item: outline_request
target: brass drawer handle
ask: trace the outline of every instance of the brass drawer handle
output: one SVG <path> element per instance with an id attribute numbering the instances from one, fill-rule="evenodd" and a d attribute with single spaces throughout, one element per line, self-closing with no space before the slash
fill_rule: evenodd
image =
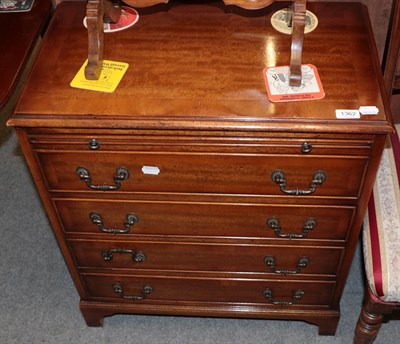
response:
<path id="1" fill-rule="evenodd" d="M 127 214 L 126 216 L 126 220 L 124 224 L 124 229 L 110 228 L 112 229 L 106 229 L 103 222 L 102 218 L 100 214 L 96 212 L 92 212 L 88 215 L 93 224 L 97 225 L 99 230 L 102 232 L 106 233 L 117 234 L 126 234 L 130 232 L 131 226 L 132 226 L 138 223 L 139 219 L 138 218 L 135 214 Z"/>
<path id="2" fill-rule="evenodd" d="M 139 296 L 133 296 L 125 295 L 122 285 L 118 283 L 114 283 L 112 287 L 115 293 L 119 295 L 121 298 L 128 299 L 134 301 L 142 300 L 146 299 L 149 294 L 153 292 L 153 287 L 149 285 L 145 285 L 141 291 L 141 295 Z"/>
<path id="3" fill-rule="evenodd" d="M 317 222 L 314 218 L 310 218 L 306 220 L 302 229 L 303 234 L 284 233 L 283 235 L 281 232 L 281 228 L 280 223 L 278 218 L 271 218 L 267 220 L 267 226 L 275 232 L 275 235 L 281 238 L 290 238 L 288 239 L 297 238 L 303 238 L 307 237 L 309 231 L 315 229 L 317 225 Z"/>
<path id="4" fill-rule="evenodd" d="M 272 181 L 280 186 L 280 189 L 283 193 L 291 195 L 307 195 L 311 194 L 315 192 L 318 185 L 322 185 L 326 180 L 326 173 L 320 169 L 314 173 L 312 181 L 311 181 L 309 190 L 301 190 L 297 188 L 293 190 L 286 190 L 287 183 L 284 172 L 280 170 L 274 170 L 271 176 Z"/>
<path id="5" fill-rule="evenodd" d="M 276 301 L 274 300 L 272 291 L 268 288 L 266 289 L 265 289 L 263 293 L 264 297 L 268 300 L 269 303 L 276 305 L 292 305 L 296 304 L 298 300 L 299 300 L 304 296 L 304 292 L 300 289 L 296 290 L 293 296 L 291 301 Z"/>
<path id="6" fill-rule="evenodd" d="M 146 257 L 144 253 L 140 251 L 136 251 L 128 249 L 117 248 L 115 249 L 111 249 L 105 250 L 101 252 L 101 256 L 103 257 L 104 261 L 111 261 L 113 258 L 113 254 L 131 254 L 132 256 L 133 261 L 140 263 L 145 261 Z"/>
<path id="7" fill-rule="evenodd" d="M 270 267 L 272 272 L 278 274 L 286 275 L 289 274 L 297 274 L 301 273 L 301 269 L 306 267 L 309 264 L 310 260 L 308 257 L 301 257 L 298 262 L 296 267 L 295 270 L 286 270 L 288 269 L 278 270 L 276 269 L 276 265 L 275 258 L 272 256 L 266 256 L 264 259 L 265 264 L 269 267 Z"/>
<path id="8" fill-rule="evenodd" d="M 124 167 L 117 167 L 116 172 L 114 177 L 114 181 L 115 185 L 96 185 L 92 184 L 92 179 L 90 175 L 89 170 L 84 167 L 77 167 L 76 172 L 80 179 L 84 181 L 89 188 L 96 190 L 107 191 L 111 191 L 119 189 L 121 186 L 121 182 L 124 180 L 128 179 L 130 175 L 128 170 Z"/>

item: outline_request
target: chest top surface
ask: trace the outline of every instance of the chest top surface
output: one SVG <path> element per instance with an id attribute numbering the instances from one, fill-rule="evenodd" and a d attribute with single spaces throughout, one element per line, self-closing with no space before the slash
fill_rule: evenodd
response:
<path id="1" fill-rule="evenodd" d="M 69 84 L 87 57 L 87 34 L 82 22 L 85 15 L 85 2 L 65 2 L 58 6 L 37 59 L 27 81 L 14 115 L 9 121 L 9 125 L 30 127 L 35 126 L 89 128 L 145 128 L 166 127 L 179 129 L 224 128 L 242 128 L 265 130 L 327 132 L 358 132 L 383 133 L 390 131 L 390 124 L 387 118 L 388 107 L 384 99 L 378 61 L 366 8 L 358 3 L 309 3 L 307 8 L 319 18 L 319 26 L 312 32 L 304 36 L 303 63 L 317 66 L 326 95 L 323 100 L 277 103 L 269 102 L 262 70 L 268 66 L 289 65 L 290 36 L 277 32 L 270 24 L 271 15 L 285 4 L 278 2 L 260 11 L 248 11 L 223 5 L 218 2 L 191 4 L 173 2 L 159 9 L 139 9 L 140 17 L 137 23 L 128 30 L 106 35 L 105 59 L 129 63 L 128 70 L 114 93 L 103 93 L 72 88 Z M 335 115 L 335 109 L 357 109 L 361 106 L 377 106 L 379 115 L 364 116 L 356 120 L 338 120 Z"/>

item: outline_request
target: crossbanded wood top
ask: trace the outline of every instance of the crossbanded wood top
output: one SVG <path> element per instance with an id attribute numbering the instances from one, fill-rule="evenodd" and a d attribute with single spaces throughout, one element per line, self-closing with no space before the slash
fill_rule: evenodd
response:
<path id="1" fill-rule="evenodd" d="M 319 22 L 318 28 L 304 37 L 303 63 L 317 66 L 326 95 L 322 100 L 285 103 L 272 103 L 268 99 L 262 72 L 266 66 L 288 65 L 290 56 L 290 36 L 278 32 L 270 25 L 270 17 L 277 10 L 287 5 L 279 1 L 259 11 L 249 11 L 215 2 L 191 4 L 175 2 L 153 9 L 139 9 L 140 17 L 138 23 L 128 30 L 106 35 L 105 59 L 130 63 L 130 67 L 115 92 L 110 94 L 71 88 L 69 84 L 87 57 L 87 33 L 82 23 L 85 13 L 85 2 L 64 2 L 58 6 L 38 58 L 26 84 L 15 114 L 7 124 L 17 126 L 44 126 L 85 128 L 125 128 L 222 129 L 239 129 L 311 132 L 343 132 L 384 133 L 392 130 L 387 116 L 389 107 L 383 95 L 379 64 L 365 7 L 358 3 L 308 3 L 307 8 L 317 15 Z M 366 105 L 379 107 L 379 114 L 355 120 L 338 120 L 335 116 L 335 109 L 356 109 Z"/>

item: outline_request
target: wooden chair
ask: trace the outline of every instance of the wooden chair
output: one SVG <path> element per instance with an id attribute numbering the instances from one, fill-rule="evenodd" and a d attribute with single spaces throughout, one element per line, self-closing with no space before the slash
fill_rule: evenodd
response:
<path id="1" fill-rule="evenodd" d="M 51 0 L 36 0 L 30 11 L 24 12 L 4 12 L 0 13 L 0 107 L 0 144 L 11 133 L 4 124 L 10 114 L 11 108 L 17 94 L 15 91 L 18 84 L 22 79 L 23 73 L 38 41 L 39 37 L 43 32 L 50 18 L 51 12 Z"/>
<path id="2" fill-rule="evenodd" d="M 103 17 L 113 22 L 117 22 L 121 13 L 120 8 L 114 6 L 110 0 L 88 0 L 86 15 L 87 15 L 88 41 L 88 63 L 85 69 L 85 75 L 86 79 L 97 80 L 100 76 L 104 51 Z M 290 79 L 289 84 L 292 86 L 300 86 L 301 82 L 301 69 L 302 51 L 304 32 L 306 17 L 306 4 L 307 0 L 294 0 L 293 3 L 291 57 L 290 60 Z M 268 6 L 272 4 L 275 0 L 222 0 L 227 5 L 235 5 L 248 10 L 257 10 Z M 164 3 L 168 3 L 169 0 L 125 0 L 126 3 L 134 7 L 146 7 Z"/>
<path id="3" fill-rule="evenodd" d="M 5 105 L 14 89 L 19 78 L 26 64 L 38 38 L 44 28 L 50 17 L 51 11 L 51 0 L 36 0 L 31 10 L 26 12 L 14 12 L 6 13 L 4 12 L 0 14 L 0 72 L 1 76 L 0 89 L 0 109 Z"/>
<path id="4" fill-rule="evenodd" d="M 377 335 L 385 316 L 400 308 L 400 178 L 400 124 L 396 124 L 396 133 L 391 134 L 384 152 L 368 207 L 368 212 L 365 218 L 363 230 L 363 246 L 365 267 L 367 282 L 364 304 L 355 331 L 354 343 L 359 344 L 372 343 Z M 389 32 L 388 48 L 384 56 L 384 80 L 390 98 L 392 94 L 400 89 L 400 76 L 396 74 L 398 70 L 400 45 L 400 8 L 398 0 L 393 1 L 391 26 Z"/>

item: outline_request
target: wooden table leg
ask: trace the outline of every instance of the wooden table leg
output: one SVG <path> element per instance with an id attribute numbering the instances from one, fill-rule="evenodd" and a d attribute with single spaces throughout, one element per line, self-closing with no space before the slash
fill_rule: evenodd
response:
<path id="1" fill-rule="evenodd" d="M 300 86 L 302 79 L 301 71 L 302 55 L 303 42 L 305 25 L 306 19 L 306 4 L 307 0 L 296 0 L 293 4 L 292 27 L 293 28 L 292 35 L 291 53 L 290 66 L 290 75 L 289 86 Z"/>
<path id="2" fill-rule="evenodd" d="M 85 69 L 85 79 L 96 80 L 100 77 L 104 51 L 104 43 L 103 20 L 104 16 L 114 22 L 118 21 L 121 12 L 120 8 L 116 7 L 108 0 L 88 0 L 86 11 L 88 36 L 88 63 Z M 290 72 L 290 86 L 300 86 L 302 77 L 301 74 L 302 50 L 306 17 L 306 4 L 307 0 L 295 0 L 293 6 L 293 15 L 292 24 L 293 28 L 291 49 Z M 156 0 L 157 3 L 161 1 Z"/>
<path id="3" fill-rule="evenodd" d="M 85 75 L 86 79 L 97 80 L 100 76 L 102 65 L 104 50 L 104 38 L 103 23 L 104 9 L 103 0 L 88 0 L 86 11 L 87 22 L 88 40 L 88 61 L 87 65 L 85 69 Z"/>
<path id="4" fill-rule="evenodd" d="M 88 63 L 85 69 L 85 75 L 86 79 L 93 80 L 99 79 L 101 73 L 104 51 L 104 33 L 103 26 L 104 18 L 113 22 L 118 22 L 121 12 L 121 8 L 113 5 L 111 1 L 107 0 L 88 0 L 86 11 L 87 22 L 88 40 Z"/>
<path id="5" fill-rule="evenodd" d="M 104 0 L 103 4 L 104 8 L 104 20 L 107 21 L 115 23 L 118 22 L 121 14 L 121 8 L 120 6 L 115 4 L 110 0 Z"/>

